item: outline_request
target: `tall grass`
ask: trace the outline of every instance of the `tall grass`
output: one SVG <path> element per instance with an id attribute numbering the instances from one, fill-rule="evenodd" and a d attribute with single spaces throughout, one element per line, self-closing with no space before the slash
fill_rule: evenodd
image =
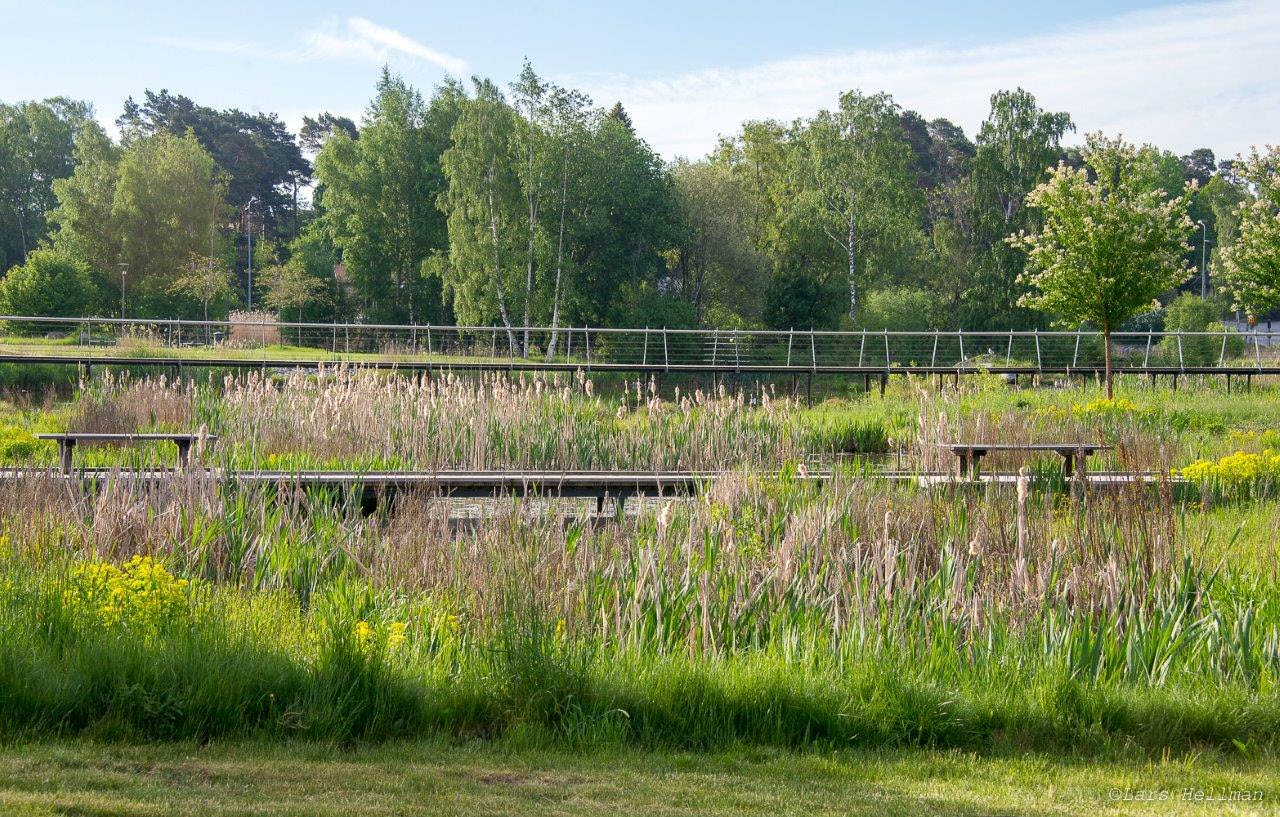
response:
<path id="1" fill-rule="evenodd" d="M 5 488 L 0 496 L 5 542 L 0 610 L 0 726 L 12 732 L 195 737 L 251 732 L 347 739 L 430 733 L 484 736 L 521 728 L 571 743 L 613 740 L 700 748 L 736 739 L 783 745 L 899 744 L 988 747 L 1005 742 L 1044 748 L 1130 743 L 1157 748 L 1268 743 L 1280 722 L 1276 695 L 1280 600 L 1272 581 L 1196 563 L 1166 496 L 1141 492 L 1061 497 L 1019 488 L 920 490 L 842 476 L 821 492 L 806 483 L 761 478 L 744 471 L 695 502 L 663 504 L 603 525 L 541 513 L 515 501 L 479 524 L 457 527 L 441 499 L 418 495 L 368 519 L 324 496 L 223 491 L 195 476 L 147 491 L 122 485 L 95 497 L 69 496 L 54 482 Z M 181 607 L 157 622 L 110 621 L 74 603 L 77 571 L 102 562 L 121 564 L 144 554 L 193 581 Z"/>

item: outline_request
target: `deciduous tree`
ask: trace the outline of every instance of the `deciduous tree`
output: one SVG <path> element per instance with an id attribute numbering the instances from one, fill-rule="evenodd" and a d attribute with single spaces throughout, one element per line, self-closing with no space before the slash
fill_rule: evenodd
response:
<path id="1" fill-rule="evenodd" d="M 1044 310 L 1071 324 L 1092 323 L 1101 329 L 1104 341 L 1105 379 L 1108 397 L 1113 396 L 1111 333 L 1122 322 L 1149 307 L 1154 299 L 1186 280 L 1190 274 L 1183 257 L 1189 247 L 1187 240 L 1193 226 L 1187 214 L 1188 196 L 1169 197 L 1159 184 L 1160 170 L 1158 151 L 1091 133 L 1083 156 L 1086 166 L 1077 170 L 1063 163 L 1027 196 L 1027 206 L 1035 209 L 1043 221 L 1039 229 L 1010 236 L 1009 244 L 1027 251 L 1028 266 L 1022 280 L 1032 290 L 1022 297 L 1022 304 Z"/>

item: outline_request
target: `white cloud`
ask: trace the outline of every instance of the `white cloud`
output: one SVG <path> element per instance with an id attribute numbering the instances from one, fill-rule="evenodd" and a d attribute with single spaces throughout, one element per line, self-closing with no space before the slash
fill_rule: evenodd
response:
<path id="1" fill-rule="evenodd" d="M 315 29 L 303 33 L 301 46 L 291 50 L 280 50 L 278 46 L 247 42 L 184 37 L 152 37 L 150 42 L 189 51 L 223 54 L 238 54 L 276 62 L 295 63 L 341 59 L 356 59 L 379 64 L 386 63 L 397 57 L 405 57 L 433 64 L 454 75 L 465 75 L 469 68 L 464 60 L 429 47 L 394 29 L 379 25 L 364 18 L 352 17 L 344 20 L 332 20 Z"/>
<path id="2" fill-rule="evenodd" d="M 353 17 L 345 20 L 342 25 L 328 25 L 326 29 L 308 32 L 305 36 L 308 56 L 316 58 L 354 58 L 383 64 L 396 55 L 406 56 L 432 63 L 455 75 L 464 75 L 467 71 L 467 62 L 431 48 L 394 29 L 379 25 L 365 18 Z"/>
<path id="3" fill-rule="evenodd" d="M 989 97 L 996 90 L 1021 86 L 1035 93 L 1042 107 L 1070 111 L 1081 133 L 1099 129 L 1183 152 L 1208 145 L 1226 156 L 1260 143 L 1280 140 L 1280 4 L 1270 0 L 1237 0 L 1172 7 L 1123 15 L 1090 24 L 978 48 L 937 48 L 898 50 L 867 50 L 793 58 L 744 68 L 707 70 L 656 79 L 604 76 L 570 78 L 604 105 L 620 98 L 641 134 L 664 156 L 701 156 L 713 147 L 718 135 L 734 133 L 744 120 L 770 118 L 789 120 L 833 105 L 841 92 L 853 89 L 891 92 L 899 103 L 928 117 L 945 116 L 957 122 L 972 136 L 987 113 Z"/>

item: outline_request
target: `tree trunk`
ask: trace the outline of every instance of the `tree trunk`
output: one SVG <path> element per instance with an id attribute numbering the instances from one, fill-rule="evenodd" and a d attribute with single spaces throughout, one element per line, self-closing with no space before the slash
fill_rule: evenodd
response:
<path id="1" fill-rule="evenodd" d="M 558 326 L 561 292 L 564 241 L 567 205 L 568 162 L 567 148 L 563 155 L 562 166 L 562 196 L 560 212 L 555 278 L 553 296 L 553 306 L 551 320 L 551 336 L 548 343 L 547 360 L 551 360 L 554 354 L 558 338 Z"/>
<path id="2" fill-rule="evenodd" d="M 1107 399 L 1111 401 L 1114 397 L 1113 386 L 1112 353 L 1110 341 L 1111 330 L 1108 322 L 1104 322 L 1103 327 L 1104 357 L 1104 374 Z"/>
<path id="3" fill-rule="evenodd" d="M 490 233 L 493 246 L 493 281 L 501 317 L 510 345 L 514 347 L 515 339 L 505 301 L 505 294 L 501 279 L 501 248 L 496 209 L 496 201 L 494 193 L 494 177 L 496 170 L 491 161 L 487 179 L 488 185 L 487 195 L 489 206 Z"/>
<path id="4" fill-rule="evenodd" d="M 856 319 L 857 311 L 856 254 L 856 229 L 855 220 L 851 212 L 848 219 L 848 237 L 847 242 L 849 287 L 850 299 L 849 316 L 851 320 Z"/>

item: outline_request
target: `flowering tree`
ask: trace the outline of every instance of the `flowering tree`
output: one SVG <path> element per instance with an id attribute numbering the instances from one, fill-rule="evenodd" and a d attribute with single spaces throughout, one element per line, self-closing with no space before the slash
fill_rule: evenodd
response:
<path id="1" fill-rule="evenodd" d="M 1085 166 L 1076 170 L 1062 163 L 1026 197 L 1028 206 L 1038 211 L 1044 223 L 1038 232 L 1021 231 L 1007 240 L 1028 252 L 1028 268 L 1019 279 L 1032 288 L 1019 302 L 1049 312 L 1066 324 L 1089 322 L 1100 327 L 1104 337 L 1105 380 L 1108 398 L 1114 396 L 1110 334 L 1123 321 L 1148 308 L 1154 299 L 1186 280 L 1192 274 L 1184 259 L 1193 225 L 1187 213 L 1188 195 L 1171 197 L 1159 186 L 1159 152 L 1149 146 L 1139 147 L 1091 133 L 1084 149 Z"/>
<path id="2" fill-rule="evenodd" d="M 1238 207 L 1239 233 L 1236 242 L 1222 249 L 1219 255 L 1217 273 L 1225 283 L 1223 291 L 1232 294 L 1235 308 L 1244 310 L 1252 316 L 1271 310 L 1280 304 L 1280 147 L 1269 147 L 1265 153 L 1254 151 L 1245 164 L 1243 176 L 1256 195 L 1255 199 L 1243 201 Z"/>

